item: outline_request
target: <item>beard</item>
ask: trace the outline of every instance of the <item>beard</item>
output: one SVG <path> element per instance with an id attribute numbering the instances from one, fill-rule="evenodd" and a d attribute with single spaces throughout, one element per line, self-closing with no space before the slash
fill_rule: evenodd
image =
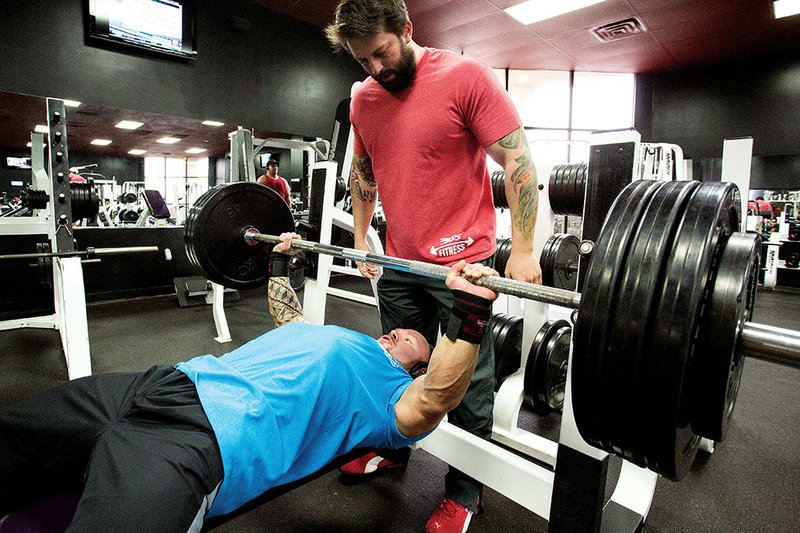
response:
<path id="1" fill-rule="evenodd" d="M 400 57 L 396 68 L 390 69 L 384 69 L 379 76 L 372 76 L 378 83 L 389 92 L 396 93 L 405 89 L 411 85 L 416 71 L 416 64 L 413 49 L 401 40 L 400 43 Z"/>

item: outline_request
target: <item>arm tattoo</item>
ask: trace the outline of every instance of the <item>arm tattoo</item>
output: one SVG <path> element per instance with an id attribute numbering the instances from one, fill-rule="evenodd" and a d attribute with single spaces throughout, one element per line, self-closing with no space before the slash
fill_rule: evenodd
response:
<path id="1" fill-rule="evenodd" d="M 511 176 L 511 182 L 515 192 L 520 196 L 514 214 L 514 226 L 527 238 L 532 238 L 538 210 L 538 181 L 535 170 L 532 164 L 529 149 L 524 140 L 523 130 L 520 128 L 513 131 L 498 141 L 499 145 L 505 149 L 522 150 L 522 154 L 515 158 L 517 165 Z"/>
<path id="2" fill-rule="evenodd" d="M 521 136 L 520 133 L 520 128 L 511 132 L 502 138 L 498 142 L 502 148 L 513 149 L 520 147 Z"/>
<path id="3" fill-rule="evenodd" d="M 375 203 L 377 195 L 377 183 L 372 168 L 371 159 L 368 157 L 355 157 L 350 179 L 351 191 L 361 200 L 368 203 Z"/>
<path id="4" fill-rule="evenodd" d="M 268 284 L 268 305 L 269 311 L 278 327 L 291 322 L 306 322 L 301 306 L 294 291 L 290 285 L 288 277 L 270 277 Z"/>

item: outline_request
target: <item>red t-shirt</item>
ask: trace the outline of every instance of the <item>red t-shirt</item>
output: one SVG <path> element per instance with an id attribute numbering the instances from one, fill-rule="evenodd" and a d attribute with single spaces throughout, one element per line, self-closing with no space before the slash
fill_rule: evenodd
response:
<path id="1" fill-rule="evenodd" d="M 288 205 L 291 205 L 290 193 L 287 187 L 286 182 L 283 178 L 278 175 L 277 174 L 275 179 L 266 174 L 264 174 L 257 180 L 260 184 L 264 185 L 278 193 Z"/>
<path id="2" fill-rule="evenodd" d="M 418 64 L 413 84 L 399 93 L 390 93 L 370 77 L 358 87 L 351 104 L 351 119 L 355 140 L 354 153 L 370 158 L 387 224 L 387 254 L 413 260 L 450 265 L 461 259 L 472 261 L 486 258 L 494 252 L 496 244 L 496 219 L 485 148 L 520 126 L 521 120 L 510 98 L 488 66 L 478 61 L 450 52 L 427 48 Z"/>

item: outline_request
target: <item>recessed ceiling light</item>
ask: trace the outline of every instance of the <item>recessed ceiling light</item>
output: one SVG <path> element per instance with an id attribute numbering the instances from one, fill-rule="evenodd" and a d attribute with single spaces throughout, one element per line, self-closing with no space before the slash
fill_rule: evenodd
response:
<path id="1" fill-rule="evenodd" d="M 208 126 L 210 126 L 219 127 L 224 125 L 224 123 L 216 121 L 208 120 L 206 120 L 201 123 Z"/>
<path id="2" fill-rule="evenodd" d="M 603 0 L 560 0 L 557 2 L 550 0 L 528 0 L 505 9 L 508 14 L 522 23 L 527 25 L 554 17 L 602 2 Z"/>
<path id="3" fill-rule="evenodd" d="M 63 104 L 68 107 L 78 107 L 82 104 L 81 103 L 80 101 L 70 100 L 65 100 L 64 99 Z"/>
<path id="4" fill-rule="evenodd" d="M 106 146 L 112 143 L 112 141 L 107 139 L 93 139 L 90 144 L 95 145 L 102 146 Z"/>
<path id="5" fill-rule="evenodd" d="M 40 133 L 49 133 L 49 128 L 45 125 L 36 125 L 34 129 L 35 132 Z"/>
<path id="6" fill-rule="evenodd" d="M 774 15 L 776 19 L 791 16 L 800 13 L 800 0 L 775 0 L 773 4 L 774 10 Z"/>
<path id="7" fill-rule="evenodd" d="M 176 143 L 180 141 L 180 139 L 175 137 L 163 137 L 159 139 L 156 142 L 164 144 L 172 144 Z"/>
<path id="8" fill-rule="evenodd" d="M 127 153 L 131 155 L 142 155 L 146 153 L 146 150 L 138 149 L 132 149 L 127 152 Z"/>
<path id="9" fill-rule="evenodd" d="M 127 120 L 123 120 L 118 123 L 114 127 L 122 129 L 134 130 L 142 126 L 143 123 L 136 121 Z"/>
<path id="10" fill-rule="evenodd" d="M 208 151 L 207 150 L 202 148 L 192 148 L 185 150 L 186 153 L 193 154 L 198 154 L 204 152 Z"/>

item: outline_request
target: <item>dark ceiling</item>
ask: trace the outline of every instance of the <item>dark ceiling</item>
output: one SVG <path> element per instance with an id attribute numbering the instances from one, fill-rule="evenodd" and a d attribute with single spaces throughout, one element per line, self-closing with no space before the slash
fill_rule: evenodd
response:
<path id="1" fill-rule="evenodd" d="M 236 126 L 226 125 L 219 127 L 203 125 L 202 120 L 171 116 L 86 104 L 82 104 L 76 108 L 66 107 L 68 148 L 70 152 L 118 157 L 126 157 L 128 150 L 135 148 L 147 151 L 146 156 L 190 157 L 221 157 L 230 147 L 228 135 Z M 24 150 L 35 125 L 46 125 L 47 105 L 46 99 L 42 97 L 0 92 L 0 123 L 3 127 L 0 131 L 0 147 L 15 150 Z M 123 119 L 144 123 L 137 130 L 125 130 L 114 127 Z M 283 133 L 256 130 L 252 132 L 256 138 L 274 137 L 285 138 L 290 136 Z M 89 145 L 90 141 L 98 138 L 113 140 L 111 145 L 100 147 Z M 182 139 L 174 144 L 162 144 L 155 141 L 165 136 L 172 136 Z M 188 154 L 184 151 L 190 148 L 202 148 L 207 151 L 199 154 Z"/>
<path id="2" fill-rule="evenodd" d="M 413 38 L 420 45 L 453 50 L 480 59 L 495 68 L 562 70 L 639 73 L 667 71 L 770 54 L 797 52 L 800 42 L 800 15 L 774 20 L 771 0 L 610 0 L 548 20 L 526 26 L 502 11 L 522 0 L 405 0 L 414 29 Z M 338 0 L 250 0 L 255 3 L 321 27 L 332 21 Z M 617 33 L 625 38 L 610 42 L 602 42 L 592 33 L 591 29 L 625 20 L 636 19 L 646 31 L 635 34 L 629 33 L 630 23 L 621 25 Z"/>
<path id="3" fill-rule="evenodd" d="M 406 0 L 414 27 L 414 39 L 421 45 L 454 50 L 480 59 L 497 68 L 563 70 L 642 73 L 661 72 L 774 54 L 797 53 L 800 36 L 800 15 L 778 20 L 772 18 L 770 0 L 611 0 L 526 27 L 502 11 L 520 0 Z M 83 104 L 67 111 L 69 148 L 74 153 L 124 156 L 131 147 L 147 150 L 147 155 L 186 157 L 185 149 L 193 147 L 208 149 L 198 157 L 223 155 L 229 148 L 228 133 L 234 128 L 228 125 L 217 128 L 202 125 L 201 121 Z M 0 147 L 24 151 L 34 125 L 45 123 L 45 98 L 0 93 Z M 249 0 L 254 3 L 322 28 L 332 20 L 337 0 Z M 630 23 L 623 24 L 614 32 L 624 38 L 602 43 L 590 30 L 625 19 L 635 19 L 647 31 L 629 35 Z M 129 131 L 113 128 L 122 119 L 144 122 L 140 129 Z M 158 144 L 155 140 L 165 135 L 181 136 L 182 141 L 173 145 Z M 112 144 L 101 149 L 88 145 L 90 139 L 112 138 Z M 255 131 L 255 137 L 288 137 L 280 133 Z M 18 117 L 32 117 L 29 122 L 21 121 Z"/>

